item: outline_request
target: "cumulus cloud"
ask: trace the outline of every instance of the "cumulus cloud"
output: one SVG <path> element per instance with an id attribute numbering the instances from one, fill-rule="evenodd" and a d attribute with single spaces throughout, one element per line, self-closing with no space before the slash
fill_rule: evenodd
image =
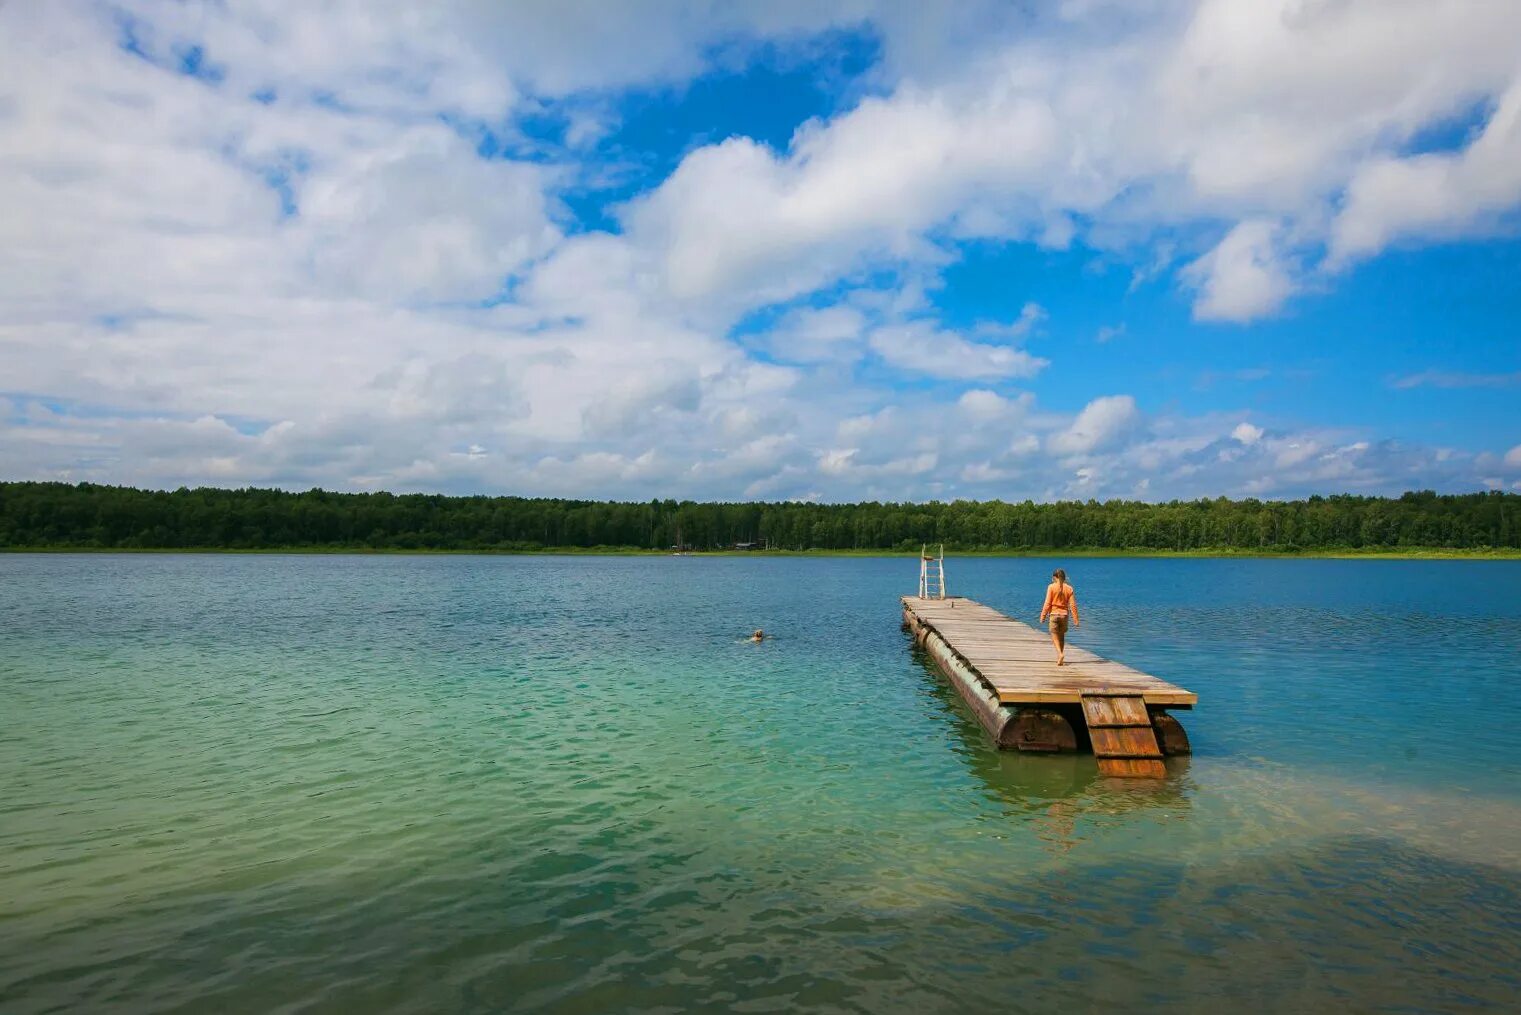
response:
<path id="1" fill-rule="evenodd" d="M 1127 35 L 1114 32 L 1111 11 L 1070 5 L 1054 18 L 1020 19 L 1008 36 L 992 34 L 970 50 L 976 56 L 905 82 L 831 120 L 806 124 L 783 153 L 740 137 L 694 151 L 659 189 L 630 206 L 629 232 L 658 252 L 668 284 L 683 296 L 721 299 L 736 285 L 767 299 L 784 299 L 872 263 L 923 255 L 924 232 L 940 224 L 959 235 L 1042 240 L 1061 222 L 1059 246 L 1071 241 L 1075 215 L 1086 221 L 1089 241 L 1122 245 L 1150 238 L 1148 227 L 1192 226 L 1197 241 L 1214 236 L 1214 247 L 1194 262 L 1183 281 L 1200 289 L 1197 315 L 1206 320 L 1246 321 L 1272 311 L 1298 289 L 1292 265 L 1333 239 L 1327 225 L 1344 195 L 1351 198 L 1337 235 L 1358 236 L 1356 250 L 1375 251 L 1403 228 L 1360 229 L 1360 175 L 1397 156 L 1400 144 L 1430 124 L 1470 111 L 1477 96 L 1496 95 L 1486 129 L 1452 161 L 1480 164 L 1478 189 L 1460 174 L 1428 201 L 1401 205 L 1422 230 L 1471 228 L 1484 215 L 1518 203 L 1505 169 L 1514 119 L 1509 89 L 1521 77 L 1521 62 L 1506 41 L 1521 29 L 1521 10 L 1480 1 L 1443 6 L 1401 1 L 1240 3 L 1218 0 L 1162 8 Z M 1334 240 L 1332 266 L 1353 239 Z M 1452 204 L 1441 193 L 1467 193 L 1469 205 Z"/>
<path id="2" fill-rule="evenodd" d="M 453 0 L 417 7 L 348 0 L 293 8 L 279 0 L 245 0 L 235 5 L 203 1 L 164 6 L 151 0 L 120 0 L 115 4 L 136 45 L 157 61 L 172 66 L 190 47 L 204 47 L 208 71 L 244 92 L 266 90 L 335 97 L 348 107 L 429 114 L 440 109 L 485 118 L 498 116 L 524 95 L 565 96 L 588 90 L 685 80 L 709 68 L 719 44 L 729 39 L 779 40 L 857 22 L 865 10 L 857 4 L 778 3 L 755 9 L 737 5 L 715 8 L 698 0 L 667 0 L 640 10 L 616 8 L 590 0 L 565 0 L 551 9 Z"/>
<path id="3" fill-rule="evenodd" d="M 112 5 L 0 4 L 0 467 L 6 475 L 150 483 L 218 482 L 629 495 L 889 497 L 1147 490 L 1158 496 L 1206 486 L 1292 491 L 1317 481 L 1399 485 L 1412 475 L 1458 477 L 1474 463 L 1346 434 L 1207 419 L 1143 418 L 1129 395 L 1095 399 L 1077 414 L 1049 412 L 1004 385 L 1063 369 L 1057 337 L 1096 325 L 1052 318 L 1030 301 L 1012 323 L 953 326 L 939 316 L 938 287 L 968 242 L 1094 248 L 1145 284 L 1167 277 L 1195 292 L 1199 319 L 1247 322 L 1322 284 L 1320 252 L 1332 270 L 1395 243 L 1482 232 L 1514 208 L 1518 7 L 1502 4 L 1202 0 L 1117 14 L 1109 4 L 1071 3 L 1012 13 L 1004 4 L 904 5 L 858 0 L 740 7 L 678 1 L 612 12 L 604 5 L 158 3 L 127 0 Z M 719 134 L 589 213 L 585 179 L 598 173 L 625 87 L 662 87 L 844 29 L 872 33 L 882 59 L 834 113 L 802 123 L 785 142 Z M 1472 115 L 1476 131 L 1447 152 L 1410 153 L 1422 130 Z M 1051 476 L 1033 453 L 1042 445 L 1073 461 Z"/>
<path id="4" fill-rule="evenodd" d="M 1184 278 L 1200 290 L 1194 309 L 1195 318 L 1201 320 L 1247 321 L 1276 310 L 1294 289 L 1278 246 L 1278 226 L 1271 221 L 1253 220 L 1238 224 L 1208 253 L 1184 269 Z"/>
<path id="5" fill-rule="evenodd" d="M 417 127 L 365 150 L 332 156 L 324 167 L 311 173 L 299 188 L 299 224 L 291 227 L 321 283 L 330 292 L 354 292 L 374 299 L 437 302 L 481 300 L 495 295 L 506 277 L 555 245 L 560 231 L 551 223 L 544 170 L 530 164 L 481 160 L 455 133 L 436 127 Z"/>
<path id="6" fill-rule="evenodd" d="M 957 401 L 957 406 L 968 418 L 981 422 L 988 422 L 1005 418 L 1021 409 L 1020 403 L 1004 397 L 993 391 L 984 389 L 973 389 L 964 393 Z"/>
<path id="7" fill-rule="evenodd" d="M 1047 365 L 1048 361 L 1011 346 L 969 341 L 955 333 L 921 322 L 879 329 L 870 336 L 870 346 L 884 361 L 904 371 L 937 378 L 974 380 L 978 379 L 1031 377 Z"/>
<path id="8" fill-rule="evenodd" d="M 1243 421 L 1231 431 L 1231 437 L 1241 444 L 1250 446 L 1260 441 L 1264 434 L 1264 430 L 1247 422 Z"/>
<path id="9" fill-rule="evenodd" d="M 980 99 L 964 110 L 942 95 L 906 89 L 890 99 L 871 98 L 832 123 L 806 125 L 794 139 L 789 153 L 783 156 L 747 138 L 734 138 L 694 151 L 654 193 L 633 203 L 626 216 L 630 234 L 660 251 L 662 272 L 672 293 L 682 298 L 720 298 L 738 286 L 754 301 L 778 301 L 806 292 L 866 264 L 911 256 L 926 244 L 919 234 L 956 212 L 968 189 L 983 183 L 1008 187 L 1023 178 L 1032 182 L 1050 153 L 1055 127 L 1051 108 L 1036 99 L 1005 91 Z"/>
<path id="10" fill-rule="evenodd" d="M 820 308 L 798 308 L 785 315 L 766 335 L 766 345 L 773 355 L 790 362 L 811 363 L 854 360 L 862 354 L 864 332 L 867 326 L 867 317 L 859 310 L 851 306 L 837 305 Z"/>
<path id="11" fill-rule="evenodd" d="M 1053 452 L 1062 455 L 1080 455 L 1111 447 L 1126 438 L 1141 418 L 1133 397 L 1128 395 L 1098 397 L 1086 405 L 1065 429 L 1051 435 L 1047 444 Z"/>
<path id="12" fill-rule="evenodd" d="M 690 414 L 698 409 L 703 393 L 699 377 L 678 363 L 671 363 L 658 370 L 619 380 L 605 397 L 588 407 L 585 414 L 588 428 L 594 432 L 626 432 L 647 427 L 653 414 L 662 413 Z"/>
<path id="13" fill-rule="evenodd" d="M 1377 158 L 1359 167 L 1348 185 L 1345 205 L 1333 223 L 1329 261 L 1336 266 L 1381 250 L 1392 241 L 1411 236 L 1447 237 L 1493 229 L 1494 216 L 1521 203 L 1521 80 L 1504 92 L 1480 135 L 1460 152 Z"/>

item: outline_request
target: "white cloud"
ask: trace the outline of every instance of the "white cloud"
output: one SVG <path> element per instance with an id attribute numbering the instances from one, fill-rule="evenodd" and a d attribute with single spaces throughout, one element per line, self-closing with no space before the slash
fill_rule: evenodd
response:
<path id="1" fill-rule="evenodd" d="M 1314 440 L 1301 437 L 1290 437 L 1268 443 L 1273 450 L 1274 456 L 1273 463 L 1276 467 L 1286 469 L 1299 465 L 1316 457 L 1322 450 L 1321 444 Z"/>
<path id="2" fill-rule="evenodd" d="M 807 124 L 783 153 L 737 137 L 694 151 L 657 191 L 631 205 L 629 233 L 658 254 L 668 285 L 683 297 L 725 300 L 737 286 L 758 300 L 785 299 L 875 262 L 929 257 L 924 232 L 941 223 L 958 235 L 1041 241 L 1057 221 L 1069 235 L 1076 215 L 1091 243 L 1141 247 L 1156 229 L 1191 225 L 1194 238 L 1231 226 L 1215 249 L 1197 261 L 1187 279 L 1203 290 L 1196 310 L 1200 319 L 1247 320 L 1272 311 L 1298 288 L 1291 265 L 1328 238 L 1327 228 L 1343 191 L 1423 128 L 1469 112 L 1480 96 L 1499 96 L 1521 77 L 1512 39 L 1521 29 L 1521 7 L 1477 1 L 1456 4 L 1208 0 L 1153 9 L 1118 33 L 1106 8 L 1067 9 L 1065 18 L 998 19 L 960 62 L 947 62 L 827 122 Z M 1512 103 L 1505 99 L 1462 161 L 1507 166 Z M 1437 207 L 1427 225 L 1465 228 L 1464 219 L 1515 205 L 1520 195 L 1498 178 L 1469 208 Z M 1485 168 L 1484 181 L 1507 174 Z"/>
<path id="3" fill-rule="evenodd" d="M 1047 445 L 1058 455 L 1081 455 L 1113 446 L 1132 434 L 1141 417 L 1133 397 L 1128 395 L 1099 397 L 1090 402 L 1064 430 L 1051 435 Z"/>
<path id="4" fill-rule="evenodd" d="M 588 430 L 593 433 L 625 433 L 647 430 L 656 414 L 693 414 L 699 407 L 704 392 L 699 376 L 682 365 L 674 362 L 618 380 L 598 401 L 586 407 L 584 414 Z"/>
<path id="5" fill-rule="evenodd" d="M 1412 236 L 1450 237 L 1469 232 L 1493 231 L 1496 215 L 1521 203 L 1521 81 L 1515 82 L 1501 98 L 1480 135 L 1460 152 L 1377 158 L 1361 166 L 1348 184 L 1346 202 L 1333 225 L 1329 260 L 1334 266 L 1375 253 L 1396 239 Z"/>
<path id="6" fill-rule="evenodd" d="M 1005 418 L 1020 409 L 1019 403 L 1004 397 L 993 391 L 984 389 L 973 389 L 966 392 L 959 398 L 957 405 L 969 418 L 981 422 L 989 422 Z"/>
<path id="7" fill-rule="evenodd" d="M 1509 450 L 1504 457 L 1504 460 L 1507 465 L 1512 467 L 1521 468 L 1521 443 Z"/>
<path id="8" fill-rule="evenodd" d="M 622 485 L 641 486 L 652 481 L 671 481 L 679 467 L 661 457 L 654 448 L 632 456 L 614 452 L 597 451 L 580 454 L 570 458 L 546 457 L 533 464 L 529 471 L 534 480 L 548 488 L 575 494 L 593 494 L 597 491 Z"/>
<path id="9" fill-rule="evenodd" d="M 819 472 L 827 476 L 845 479 L 855 482 L 866 482 L 886 480 L 894 482 L 926 475 L 934 471 L 939 463 L 939 456 L 932 451 L 896 457 L 878 463 L 868 463 L 859 458 L 859 449 L 833 449 L 819 454 L 817 464 Z"/>
<path id="10" fill-rule="evenodd" d="M 867 323 L 866 316 L 859 310 L 851 306 L 838 305 L 821 308 L 798 308 L 785 315 L 766 335 L 766 346 L 779 359 L 797 363 L 811 363 L 854 360 L 862 356 L 864 344 L 862 340 Z"/>
<path id="11" fill-rule="evenodd" d="M 857 454 L 858 449 L 852 448 L 848 449 L 831 449 L 819 454 L 818 465 L 819 471 L 825 475 L 838 476 L 843 474 L 851 467 L 851 459 Z"/>
<path id="12" fill-rule="evenodd" d="M 923 321 L 878 329 L 870 337 L 870 348 L 888 363 L 904 371 L 934 378 L 975 380 L 979 379 L 1031 377 L 1048 365 L 1048 361 L 1031 355 L 1023 350 L 1008 346 L 973 342 Z"/>
<path id="13" fill-rule="evenodd" d="M 997 322 L 984 322 L 978 325 L 976 332 L 980 337 L 990 337 L 1010 339 L 1022 337 L 1028 335 L 1049 316 L 1044 307 L 1034 301 L 1027 301 L 1021 308 L 1020 313 L 1014 321 L 1007 324 L 1001 324 Z"/>
<path id="14" fill-rule="evenodd" d="M 1039 439 L 1034 433 L 1025 433 L 1017 436 L 1011 441 L 1007 450 L 1009 455 L 1013 457 L 1025 457 L 1038 451 L 1040 444 Z"/>
<path id="15" fill-rule="evenodd" d="M 1118 9 L 1099 2 L 1010 14 L 1005 4 L 879 5 L 866 0 L 739 7 L 677 2 L 609 12 L 607 5 L 374 4 L 156 3 L 121 3 L 146 58 L 124 51 L 106 6 L 0 3 L 0 372 L 11 408 L 0 420 L 0 472 L 166 485 L 202 481 L 648 495 L 847 497 L 1051 492 L 1027 465 L 1039 446 L 1082 458 L 1088 490 L 1134 491 L 1155 468 L 1158 497 L 1213 481 L 1288 491 L 1316 481 L 1403 484 L 1416 467 L 1457 484 L 1473 464 L 1315 430 L 1233 438 L 1228 462 L 1216 442 L 1241 417 L 1176 422 L 1186 434 L 1161 434 L 1126 395 L 1097 399 L 1076 415 L 1037 411 L 1032 397 L 991 390 L 1048 366 L 1023 345 L 1034 332 L 1080 327 L 1027 303 L 1014 323 L 953 329 L 931 322 L 942 272 L 963 240 L 1094 246 L 1144 280 L 1190 258 L 1200 317 L 1239 320 L 1271 312 L 1311 279 L 1321 243 L 1347 261 L 1397 241 L 1482 231 L 1515 206 L 1516 5 L 1365 2 L 1201 3 Z M 883 49 L 863 99 L 773 147 L 739 136 L 693 148 L 670 175 L 608 210 L 620 228 L 600 232 L 570 214 L 627 85 L 687 81 L 720 60 L 743 62 L 752 47 L 869 22 Z M 1475 138 L 1439 155 L 1405 154 L 1419 132 L 1491 106 Z M 822 300 L 736 342 L 728 330 L 791 303 Z M 522 132 L 525 114 L 563 123 L 564 146 Z M 179 73 L 188 46 L 201 46 L 207 75 Z"/>
<path id="16" fill-rule="evenodd" d="M 334 157 L 299 187 L 300 215 L 296 233 L 305 233 L 302 253 L 310 258 L 318 280 L 331 291 L 356 292 L 381 300 L 461 301 L 486 299 L 496 293 L 508 275 L 555 246 L 560 233 L 549 220 L 545 173 L 538 167 L 521 163 L 481 160 L 456 134 L 438 127 L 417 127 L 371 148 Z"/>
<path id="17" fill-rule="evenodd" d="M 804 126 L 785 156 L 743 137 L 693 151 L 655 192 L 633 204 L 626 215 L 629 231 L 641 243 L 661 251 L 661 269 L 671 292 L 681 298 L 726 299 L 736 287 L 756 302 L 777 301 L 807 292 L 871 262 L 917 257 L 927 246 L 919 234 L 956 212 L 971 187 L 1034 183 L 1051 153 L 1056 128 L 1050 108 L 1043 101 L 1006 89 L 982 93 L 964 108 L 949 97 L 907 88 L 890 98 L 869 98 L 834 122 Z"/>
<path id="18" fill-rule="evenodd" d="M 551 7 L 452 0 L 418 6 L 347 0 L 293 7 L 279 0 L 243 0 L 233 5 L 197 0 L 165 6 L 150 0 L 119 0 L 143 48 L 166 63 L 190 45 L 204 45 L 209 60 L 240 90 L 276 89 L 331 96 L 352 107 L 430 112 L 443 109 L 488 119 L 498 116 L 526 90 L 537 96 L 562 96 L 583 91 L 688 79 L 710 67 L 720 43 L 733 39 L 776 40 L 858 21 L 862 11 L 853 4 L 777 3 L 755 8 L 733 5 L 717 7 L 694 0 L 671 0 L 634 10 L 587 0 L 565 0 Z"/>
<path id="19" fill-rule="evenodd" d="M 996 466 L 990 462 L 972 462 L 962 468 L 960 477 L 964 482 L 972 484 L 1003 484 L 1022 476 L 1021 470 Z"/>
<path id="20" fill-rule="evenodd" d="M 1264 430 L 1244 420 L 1232 430 L 1231 437 L 1241 444 L 1250 446 L 1255 444 L 1264 436 Z"/>
<path id="21" fill-rule="evenodd" d="M 1294 286 L 1282 262 L 1277 239 L 1279 227 L 1271 221 L 1253 220 L 1237 224 L 1212 250 L 1184 269 L 1184 278 L 1201 290 L 1193 311 L 1195 318 L 1201 320 L 1247 321 L 1275 311 L 1293 291 Z"/>

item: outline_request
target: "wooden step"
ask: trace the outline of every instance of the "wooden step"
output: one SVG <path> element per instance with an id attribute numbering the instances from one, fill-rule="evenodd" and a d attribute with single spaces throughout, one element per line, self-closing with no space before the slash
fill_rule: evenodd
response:
<path id="1" fill-rule="evenodd" d="M 1095 755 L 1101 757 L 1158 758 L 1163 757 L 1152 729 L 1148 726 L 1123 728 L 1090 728 L 1090 735 Z"/>
<path id="2" fill-rule="evenodd" d="M 1149 759 L 1098 758 L 1098 773 L 1103 776 L 1123 778 L 1148 778 L 1161 779 L 1166 777 L 1166 770 L 1162 761 Z"/>
<path id="3" fill-rule="evenodd" d="M 1107 776 L 1135 778 L 1164 778 L 1166 772 L 1144 697 L 1136 694 L 1082 694 L 1081 703 L 1100 774 Z"/>
<path id="4" fill-rule="evenodd" d="M 1151 726 L 1151 721 L 1142 696 L 1094 695 L 1083 697 L 1082 702 L 1088 728 Z"/>

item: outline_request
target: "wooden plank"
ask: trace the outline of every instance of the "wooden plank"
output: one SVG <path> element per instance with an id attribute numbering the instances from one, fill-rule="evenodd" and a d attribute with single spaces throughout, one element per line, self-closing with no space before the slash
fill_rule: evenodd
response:
<path id="1" fill-rule="evenodd" d="M 1134 694 L 1146 695 L 1167 687 L 1141 675 L 1110 675 L 1102 673 L 1086 673 L 1066 668 L 1052 668 L 1053 672 L 1033 668 L 1025 669 L 1003 668 L 989 670 L 978 667 L 979 673 L 993 685 L 1012 687 L 1044 687 L 1054 689 L 1083 689 L 1093 693 Z"/>
<path id="2" fill-rule="evenodd" d="M 1099 758 L 1098 763 L 1099 774 L 1104 776 L 1126 778 L 1166 778 L 1166 769 L 1162 760 L 1131 758 Z"/>
<path id="3" fill-rule="evenodd" d="M 1143 727 L 1110 727 L 1090 728 L 1089 732 L 1095 755 L 1102 757 L 1141 758 L 1161 758 L 1162 754 L 1150 725 Z"/>
<path id="4" fill-rule="evenodd" d="M 1067 666 L 1055 667 L 1048 633 L 967 599 L 925 600 L 904 596 L 903 607 L 921 627 L 938 635 L 953 655 L 1005 705 L 1080 703 L 1085 694 L 1143 695 L 1152 705 L 1187 708 L 1195 704 L 1198 696 L 1164 680 L 1072 645 L 1067 649 Z"/>
<path id="5" fill-rule="evenodd" d="M 1118 687 L 1128 684 L 1158 686 L 1160 681 L 1150 675 L 1124 667 L 1082 663 L 1058 667 L 1051 661 L 1017 660 L 1003 660 L 987 661 L 974 654 L 957 652 L 973 661 L 981 673 L 994 680 L 1004 677 L 1015 679 L 1035 679 L 1045 683 L 1089 682 L 1094 681 L 1106 682 Z"/>
<path id="6" fill-rule="evenodd" d="M 995 688 L 1000 703 L 1009 705 L 1036 704 L 1080 704 L 1084 691 L 1077 689 L 1068 689 L 1040 687 Z M 1190 708 L 1197 704 L 1197 695 L 1191 692 L 1148 692 L 1146 696 L 1151 704 L 1174 708 Z"/>
<path id="7" fill-rule="evenodd" d="M 1090 729 L 1102 727 L 1149 726 L 1151 722 L 1143 696 L 1116 696 L 1086 696 L 1082 702 L 1086 721 Z"/>
<path id="8" fill-rule="evenodd" d="M 981 672 L 981 677 L 995 689 L 1012 691 L 1021 690 L 1038 690 L 1067 691 L 1079 693 L 1123 693 L 1144 694 L 1151 693 L 1153 688 L 1143 683 L 1127 686 L 1125 682 L 1073 674 L 1059 677 L 1049 677 L 1036 673 L 1013 674 L 1003 673 L 991 675 Z"/>
<path id="9" fill-rule="evenodd" d="M 1018 704 L 1027 701 L 1033 703 L 1063 703 L 1080 704 L 1083 696 L 1097 690 L 1108 689 L 1100 686 L 1062 686 L 1046 685 L 1004 686 L 992 685 L 991 689 L 997 694 L 1002 702 L 1008 704 Z M 1147 696 L 1151 703 L 1160 707 L 1193 707 L 1197 702 L 1197 696 L 1189 692 L 1178 692 L 1174 693 L 1160 692 L 1153 693 L 1148 691 Z"/>

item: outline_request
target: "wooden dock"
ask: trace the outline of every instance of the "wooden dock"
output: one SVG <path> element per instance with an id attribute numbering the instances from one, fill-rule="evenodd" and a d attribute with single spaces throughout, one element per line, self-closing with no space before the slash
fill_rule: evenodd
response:
<path id="1" fill-rule="evenodd" d="M 966 700 L 1000 748 L 1034 751 L 1069 751 L 1091 745 L 1103 775 L 1155 777 L 1165 776 L 1164 756 L 1190 753 L 1186 733 L 1167 709 L 1192 709 L 1198 696 L 1157 677 L 1068 644 L 1065 665 L 1057 668 L 1049 634 L 967 598 L 902 598 L 904 624 Z"/>

